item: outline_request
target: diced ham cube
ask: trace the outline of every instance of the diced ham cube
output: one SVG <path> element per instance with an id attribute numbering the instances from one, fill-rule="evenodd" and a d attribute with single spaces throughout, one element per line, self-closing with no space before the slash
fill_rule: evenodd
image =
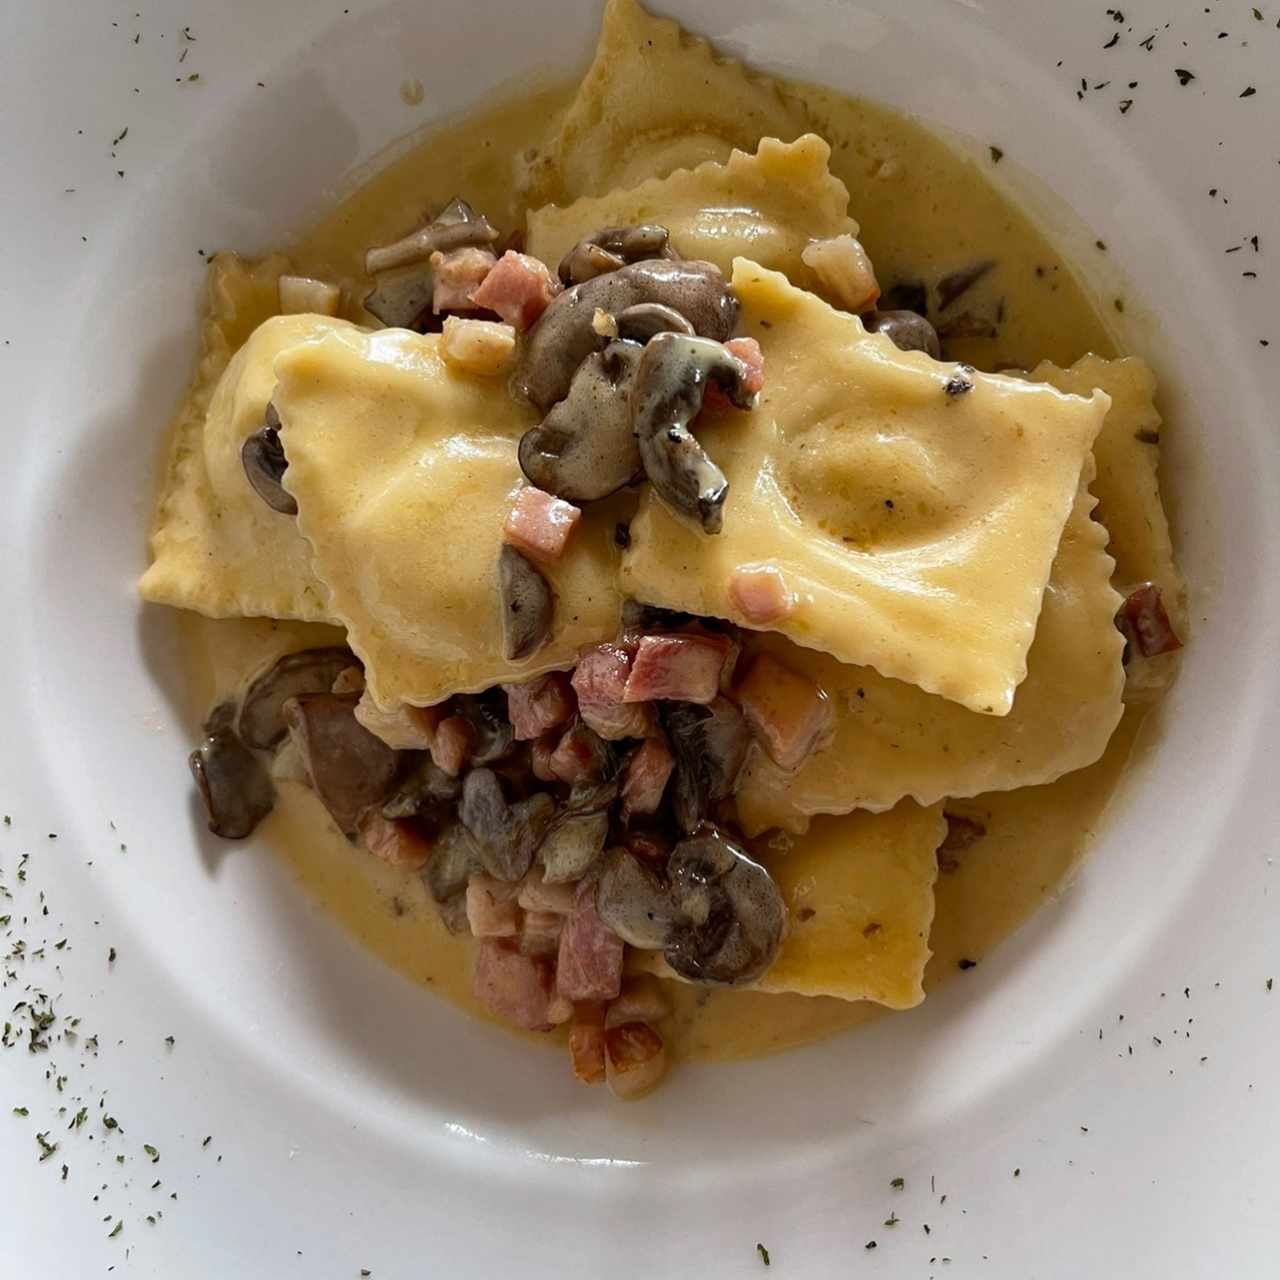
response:
<path id="1" fill-rule="evenodd" d="M 407 819 L 389 820 L 375 811 L 363 818 L 359 827 L 360 841 L 367 850 L 391 865 L 407 870 L 418 870 L 425 866 L 432 852 L 432 844 L 413 821 Z"/>
<path id="2" fill-rule="evenodd" d="M 628 649 L 616 644 L 601 644 L 586 650 L 581 656 L 572 678 L 581 717 L 599 736 L 609 741 L 646 736 L 653 726 L 652 709 L 643 703 L 628 703 L 624 701 L 626 688 L 632 665 L 632 655 Z"/>
<path id="3" fill-rule="evenodd" d="M 548 1003 L 548 1022 L 555 1026 L 561 1025 L 570 1021 L 574 1013 L 574 1004 L 557 992 L 553 991 Z"/>
<path id="4" fill-rule="evenodd" d="M 443 771 L 455 777 L 462 773 L 475 747 L 475 729 L 465 717 L 456 714 L 447 717 L 438 724 L 431 748 L 432 759 Z"/>
<path id="5" fill-rule="evenodd" d="M 724 348 L 744 365 L 743 388 L 749 395 L 756 395 L 762 390 L 764 383 L 764 356 L 757 339 L 749 337 L 737 337 L 724 343 Z M 727 394 L 714 383 L 708 382 L 705 388 L 703 406 L 721 409 L 734 407 Z"/>
<path id="6" fill-rule="evenodd" d="M 490 1013 L 520 1028 L 531 1030 L 546 1030 L 552 1025 L 551 1000 L 554 991 L 552 966 L 546 958 L 523 955 L 510 939 L 484 939 L 477 949 L 473 974 L 473 993 L 478 1002 Z"/>
<path id="7" fill-rule="evenodd" d="M 561 738 L 553 732 L 539 738 L 533 742 L 531 752 L 531 769 L 538 780 L 545 782 L 553 782 L 559 780 L 553 768 L 553 759 Z"/>
<path id="8" fill-rule="evenodd" d="M 506 372 L 513 363 L 515 355 L 515 332 L 511 325 L 451 315 L 444 319 L 439 346 L 440 355 L 450 367 L 464 373 L 485 377 L 494 377 Z"/>
<path id="9" fill-rule="evenodd" d="M 575 705 L 568 675 L 561 672 L 553 672 L 526 682 L 501 686 L 507 694 L 508 714 L 516 740 L 531 741 L 567 723 L 573 717 Z"/>
<path id="10" fill-rule="evenodd" d="M 433 292 L 432 309 L 437 314 L 446 311 L 476 309 L 475 294 L 496 263 L 495 255 L 489 250 L 473 247 L 466 247 L 445 252 L 437 250 L 431 254 Z"/>
<path id="11" fill-rule="evenodd" d="M 534 866 L 518 885 L 517 901 L 521 908 L 529 912 L 548 912 L 564 916 L 571 914 L 575 907 L 576 885 L 568 883 L 545 883 L 542 866 Z"/>
<path id="12" fill-rule="evenodd" d="M 488 274 L 474 298 L 475 305 L 497 313 L 518 331 L 524 331 L 532 326 L 561 288 L 560 282 L 540 260 L 514 250 L 507 250 Z"/>
<path id="13" fill-rule="evenodd" d="M 771 565 L 741 566 L 731 574 L 728 585 L 728 593 L 731 601 L 749 625 L 756 627 L 766 627 L 782 620 L 791 613 L 795 605 L 795 598 L 788 588 L 781 571 Z"/>
<path id="14" fill-rule="evenodd" d="M 526 555 L 544 563 L 555 562 L 563 555 L 569 540 L 582 515 L 579 507 L 527 484 L 518 493 L 505 521 L 503 531 L 504 540 Z"/>
<path id="15" fill-rule="evenodd" d="M 663 699 L 709 704 L 719 694 L 721 676 L 732 647 L 729 638 L 712 634 L 644 635 L 639 641 L 624 695 L 626 702 L 639 702 Z"/>
<path id="16" fill-rule="evenodd" d="M 674 768 L 674 757 L 663 737 L 649 737 L 631 756 L 625 770 L 621 792 L 623 821 L 627 823 L 634 814 L 652 814 L 659 808 L 664 790 Z"/>
<path id="17" fill-rule="evenodd" d="M 611 1028 L 630 1022 L 658 1023 L 670 1013 L 670 1003 L 658 979 L 650 975 L 635 975 L 626 979 L 618 997 L 609 1003 L 605 1016 L 605 1025 Z"/>
<path id="18" fill-rule="evenodd" d="M 433 747 L 437 729 L 444 715 L 442 708 L 432 707 L 422 708 L 401 704 L 390 710 L 383 710 L 365 696 L 355 706 L 355 717 L 359 723 L 389 746 L 397 750 L 429 750 Z"/>
<path id="19" fill-rule="evenodd" d="M 557 952 L 564 923 L 565 917 L 554 912 L 538 911 L 529 911 L 524 914 L 519 931 L 520 949 L 527 954 L 554 956 Z"/>
<path id="20" fill-rule="evenodd" d="M 578 884 L 574 912 L 566 919 L 560 938 L 555 989 L 572 1001 L 613 999 L 620 993 L 624 945 L 622 939 L 603 923 L 596 910 L 594 881 L 584 880 Z"/>
<path id="21" fill-rule="evenodd" d="M 466 891 L 467 918 L 472 934 L 477 937 L 515 937 L 520 931 L 520 914 L 516 898 L 516 886 L 478 873 L 469 879 Z"/>
<path id="22" fill-rule="evenodd" d="M 1182 647 L 1182 642 L 1174 630 L 1164 605 L 1160 587 L 1148 582 L 1141 585 L 1129 594 L 1116 615 L 1116 624 L 1131 648 L 1144 657 L 1152 657 L 1178 650 Z"/>
<path id="23" fill-rule="evenodd" d="M 645 1022 L 632 1021 L 607 1029 L 605 1033 L 606 1063 L 606 1075 L 609 1088 L 617 1097 L 627 1099 L 639 1097 L 656 1086 L 665 1074 L 666 1066 L 665 1048 L 661 1036 Z"/>
<path id="24" fill-rule="evenodd" d="M 831 710 L 825 692 L 810 679 L 795 672 L 769 655 L 759 656 L 736 689 L 735 697 L 753 734 L 776 764 L 787 770 L 798 768 L 813 750 L 829 727 Z"/>
<path id="25" fill-rule="evenodd" d="M 591 1084 L 603 1083 L 606 1077 L 605 1038 L 605 1011 L 602 1002 L 582 1002 L 575 1006 L 569 1032 L 569 1045 L 574 1075 L 580 1081 Z"/>
<path id="26" fill-rule="evenodd" d="M 562 736 L 549 760 L 548 765 L 553 777 L 567 784 L 599 778 L 605 760 L 602 740 L 582 721 L 577 719 Z"/>

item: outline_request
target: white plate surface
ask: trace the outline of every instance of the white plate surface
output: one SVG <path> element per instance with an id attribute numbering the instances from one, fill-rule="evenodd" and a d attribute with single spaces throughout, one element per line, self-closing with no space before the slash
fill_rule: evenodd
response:
<path id="1" fill-rule="evenodd" d="M 1141 306 L 1133 343 L 1158 368 L 1170 430 L 1167 463 L 1181 561 L 1194 590 L 1195 635 L 1158 744 L 1115 807 L 1095 857 L 1073 890 L 985 962 L 912 1013 L 808 1050 L 746 1065 L 683 1070 L 676 1086 L 626 1108 L 567 1080 L 563 1062 L 464 1018 L 382 967 L 313 910 L 262 850 L 216 845 L 190 805 L 172 625 L 134 599 L 159 433 L 191 370 L 203 248 L 267 249 L 396 136 L 533 70 L 571 71 L 587 57 L 597 16 L 588 0 L 513 5 L 474 0 L 148 2 L 146 10 L 63 1 L 6 5 L 0 19 L 0 264 L 0 369 L 8 463 L 0 475 L 0 577 L 8 632 L 0 748 L 0 873 L 14 896 L 0 941 L 28 941 L 5 1010 L 41 986 L 81 1033 L 43 1053 L 0 1049 L 0 1254 L 6 1274 L 250 1277 L 376 1276 L 761 1275 L 760 1240 L 778 1276 L 1273 1276 L 1280 1242 L 1280 989 L 1280 926 L 1271 896 L 1280 807 L 1276 645 L 1280 638 L 1280 325 L 1273 300 L 1280 281 L 1280 6 L 1145 0 L 1116 19 L 1101 6 L 1008 0 L 689 0 L 660 6 L 759 64 L 886 100 L 1005 150 L 1002 179 L 1064 196 L 1079 218 L 1061 234 L 1105 238 Z M 421 106 L 400 99 L 404 79 L 427 86 Z M 41 1163 L 37 1131 L 60 1148 Z"/>

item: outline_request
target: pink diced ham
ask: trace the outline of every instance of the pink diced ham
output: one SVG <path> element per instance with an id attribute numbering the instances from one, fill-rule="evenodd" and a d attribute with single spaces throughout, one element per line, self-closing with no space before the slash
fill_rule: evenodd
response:
<path id="1" fill-rule="evenodd" d="M 556 990 L 571 1001 L 610 1000 L 618 996 L 621 986 L 624 943 L 603 923 L 596 910 L 594 881 L 583 880 L 578 887 L 574 911 L 566 920 L 560 936 L 556 976 Z"/>
<path id="2" fill-rule="evenodd" d="M 533 742 L 531 752 L 531 767 L 535 777 L 544 782 L 553 782 L 559 780 L 551 765 L 561 737 L 552 732 L 538 738 Z"/>
<path id="3" fill-rule="evenodd" d="M 451 776 L 459 776 L 464 769 L 475 747 L 475 731 L 469 722 L 461 715 L 451 715 L 440 722 L 436 729 L 435 738 L 431 748 L 431 756 L 436 765 Z"/>
<path id="4" fill-rule="evenodd" d="M 831 711 L 825 692 L 811 680 L 766 654 L 759 656 L 737 687 L 735 697 L 753 734 L 776 764 L 787 770 L 798 768 L 815 748 L 829 727 Z"/>
<path id="5" fill-rule="evenodd" d="M 532 326 L 560 290 L 560 282 L 540 260 L 514 250 L 508 249 L 487 276 L 473 298 L 475 305 L 497 313 L 518 331 L 524 331 Z"/>
<path id="6" fill-rule="evenodd" d="M 615 644 L 601 644 L 584 651 L 571 678 L 581 717 L 600 737 L 612 741 L 633 737 L 644 737 L 653 727 L 652 709 L 644 703 L 627 703 L 624 699 L 632 664 L 632 656 L 628 648 Z"/>
<path id="7" fill-rule="evenodd" d="M 520 931 L 520 913 L 516 899 L 517 886 L 496 880 L 486 875 L 472 875 L 466 889 L 466 906 L 468 923 L 472 934 L 477 937 L 515 937 Z"/>
<path id="8" fill-rule="evenodd" d="M 1175 651 L 1182 647 L 1182 642 L 1176 633 L 1166 610 L 1160 587 L 1148 582 L 1141 585 L 1129 593 L 1115 617 L 1116 623 L 1129 645 L 1144 657 L 1152 657 Z"/>
<path id="9" fill-rule="evenodd" d="M 626 702 L 640 702 L 664 699 L 709 704 L 719 694 L 721 677 L 732 646 L 728 637 L 709 634 L 652 635 L 642 637 L 639 641 L 624 695 Z"/>
<path id="10" fill-rule="evenodd" d="M 553 672 L 526 682 L 502 686 L 507 695 L 508 717 L 512 723 L 515 739 L 530 742 L 567 723 L 574 714 L 575 705 L 568 675 L 561 672 Z"/>
<path id="11" fill-rule="evenodd" d="M 554 991 L 554 969 L 545 957 L 524 955 L 510 939 L 484 939 L 477 949 L 473 974 L 473 993 L 479 1003 L 493 1015 L 523 1029 L 544 1031 L 552 1025 L 551 1002 Z"/>
<path id="12" fill-rule="evenodd" d="M 728 585 L 729 598 L 749 625 L 764 627 L 782 620 L 791 613 L 795 605 L 795 598 L 788 588 L 780 570 L 770 564 L 751 567 L 740 567 L 731 574 Z"/>
<path id="13" fill-rule="evenodd" d="M 438 250 L 431 255 L 433 294 L 432 308 L 436 314 L 446 311 L 475 310 L 479 305 L 475 300 L 475 294 L 496 263 L 495 255 L 489 250 L 475 247 L 465 247 L 444 252 Z"/>
<path id="14" fill-rule="evenodd" d="M 541 911 L 529 911 L 524 914 L 519 933 L 519 946 L 527 955 L 556 955 L 565 917 L 553 912 Z"/>
<path id="15" fill-rule="evenodd" d="M 664 738 L 655 736 L 649 738 L 631 755 L 625 770 L 621 792 L 623 822 L 629 821 L 633 814 L 650 814 L 658 811 L 662 796 L 675 764 L 674 758 Z"/>
<path id="16" fill-rule="evenodd" d="M 599 773 L 600 759 L 600 749 L 597 735 L 582 720 L 576 720 L 562 736 L 548 762 L 548 767 L 554 778 L 571 785 L 576 782 L 593 779 Z"/>
<path id="17" fill-rule="evenodd" d="M 544 562 L 554 562 L 562 556 L 582 514 L 581 510 L 572 504 L 532 486 L 527 485 L 519 491 L 505 521 L 503 531 L 504 540 L 532 558 Z"/>
<path id="18" fill-rule="evenodd" d="M 417 870 L 425 866 L 432 852 L 432 843 L 411 819 L 390 820 L 374 811 L 364 817 L 359 824 L 360 841 L 368 851 L 389 864 L 405 870 Z"/>

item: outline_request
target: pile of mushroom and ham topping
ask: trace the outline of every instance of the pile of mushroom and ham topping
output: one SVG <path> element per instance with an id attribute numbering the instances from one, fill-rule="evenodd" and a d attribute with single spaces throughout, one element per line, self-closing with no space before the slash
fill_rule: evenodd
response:
<path id="1" fill-rule="evenodd" d="M 290 654 L 252 681 L 240 699 L 217 707 L 190 762 L 216 834 L 247 836 L 273 806 L 273 781 L 287 778 L 308 784 L 349 840 L 405 872 L 419 875 L 450 931 L 475 938 L 474 994 L 492 1015 L 528 1031 L 568 1024 L 573 1070 L 585 1082 L 606 1081 L 619 1096 L 634 1096 L 655 1084 L 666 1068 L 661 1024 L 668 1010 L 660 981 L 623 975 L 626 947 L 660 952 L 674 972 L 693 982 L 732 985 L 752 982 L 770 966 L 786 930 L 787 910 L 774 880 L 746 852 L 731 826 L 733 789 L 752 740 L 792 767 L 820 740 L 828 707 L 822 690 L 764 656 L 740 665 L 738 635 L 724 624 L 628 605 L 619 637 L 583 651 L 576 668 L 471 695 L 457 695 L 439 706 L 382 712 L 362 697 L 364 672 L 350 651 L 331 647 Z"/>
<path id="2" fill-rule="evenodd" d="M 740 664 L 740 634 L 732 625 L 627 603 L 618 637 L 580 652 L 576 667 L 425 707 L 382 709 L 363 698 L 364 672 L 351 651 L 332 647 L 287 655 L 211 715 L 190 765 L 216 834 L 246 837 L 273 807 L 275 779 L 310 785 L 344 835 L 387 863 L 420 876 L 450 931 L 475 938 L 474 994 L 491 1014 L 527 1031 L 566 1025 L 574 1073 L 627 1098 L 646 1092 L 663 1076 L 667 1059 L 660 1027 L 668 1009 L 660 981 L 625 975 L 626 948 L 659 952 L 677 976 L 701 984 L 741 985 L 759 979 L 774 959 L 787 927 L 787 911 L 776 883 L 743 847 L 732 826 L 735 785 L 752 742 L 784 770 L 798 769 L 830 731 L 830 708 L 821 688 L 766 654 Z M 729 484 L 690 429 L 704 406 L 752 409 L 767 377 L 758 342 L 734 335 L 739 302 L 718 266 L 679 258 L 659 224 L 605 228 L 576 244 L 553 273 L 513 240 L 497 252 L 498 230 L 457 198 L 424 227 L 366 256 L 375 286 L 363 306 L 386 325 L 440 333 L 441 358 L 461 374 L 510 377 L 512 391 L 544 415 L 521 439 L 517 456 L 526 480 L 507 515 L 496 569 L 506 657 L 517 662 L 536 653 L 553 631 L 555 595 L 543 571 L 566 554 L 585 505 L 642 482 L 707 535 L 720 533 Z M 917 309 L 877 310 L 880 288 L 860 243 L 846 235 L 811 245 L 803 255 L 831 297 L 903 349 L 939 354 L 937 333 Z M 244 445 L 246 476 L 266 503 L 287 516 L 298 508 L 280 482 L 287 465 L 274 406 Z M 795 603 L 776 567 L 741 566 L 727 585 L 736 607 L 752 627 L 767 628 L 786 618 Z M 1179 646 L 1155 587 L 1143 583 L 1116 616 L 1132 651 L 1145 658 Z M 322 282 L 290 280 L 289 300 L 333 302 Z"/>

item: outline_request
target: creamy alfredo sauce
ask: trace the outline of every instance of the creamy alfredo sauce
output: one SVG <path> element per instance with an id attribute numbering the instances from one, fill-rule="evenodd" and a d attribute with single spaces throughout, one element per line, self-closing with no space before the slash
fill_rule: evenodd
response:
<path id="1" fill-rule="evenodd" d="M 1115 356 L 1116 347 L 1100 313 L 1061 257 L 1023 213 L 990 185 L 977 165 L 921 126 L 889 110 L 818 87 L 791 86 L 832 148 L 831 169 L 851 189 L 850 207 L 882 284 L 937 276 L 964 263 L 992 257 L 1001 265 L 955 309 L 1001 315 L 998 337 L 953 340 L 948 353 L 984 369 L 1033 366 L 1045 357 L 1064 367 L 1086 352 Z M 1088 847 L 1139 735 L 1143 709 L 1131 706 L 1102 760 L 1051 785 L 949 803 L 948 810 L 982 818 L 988 833 L 939 878 L 926 987 L 933 988 L 965 959 L 977 960 L 1064 887 Z M 460 193 L 502 228 L 523 222 L 515 178 L 572 92 L 570 86 L 536 91 L 482 110 L 429 136 L 358 188 L 287 249 L 294 271 L 344 283 L 359 296 L 365 248 L 395 239 L 431 206 Z M 471 944 L 447 934 L 417 877 L 398 872 L 344 841 L 307 788 L 284 782 L 274 813 L 261 829 L 267 843 L 325 909 L 391 966 L 481 1017 L 470 993 Z M 677 1058 L 727 1058 L 769 1052 L 821 1038 L 886 1012 L 877 1005 L 828 999 L 670 985 L 674 1014 L 663 1029 Z M 214 621 L 183 613 L 193 723 L 214 702 L 286 651 L 341 640 L 332 628 L 259 620 Z M 563 1032 L 528 1038 L 559 1046 Z M 771 854 L 767 837 L 755 845 L 764 861 Z"/>

